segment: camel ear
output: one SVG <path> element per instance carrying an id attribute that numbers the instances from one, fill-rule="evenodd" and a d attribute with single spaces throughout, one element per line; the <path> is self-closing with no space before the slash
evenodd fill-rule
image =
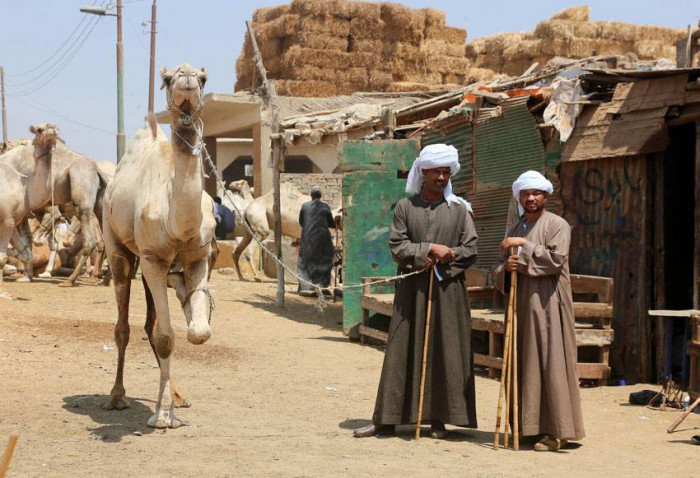
<path id="1" fill-rule="evenodd" d="M 36 134 L 37 133 L 37 129 L 36 126 L 32 125 L 30 125 L 29 130 L 32 134 Z"/>
<path id="2" fill-rule="evenodd" d="M 208 74 L 206 68 L 201 68 L 201 72 L 199 75 L 199 79 L 203 88 L 204 84 L 205 86 L 208 76 Z"/>
<path id="3" fill-rule="evenodd" d="M 173 75 L 167 71 L 166 67 L 161 67 L 160 72 L 163 82 L 161 86 L 161 90 L 167 87 L 169 87 Z"/>

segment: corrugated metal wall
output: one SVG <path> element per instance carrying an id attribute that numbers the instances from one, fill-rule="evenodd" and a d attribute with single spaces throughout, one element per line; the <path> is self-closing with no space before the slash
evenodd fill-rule
<path id="1" fill-rule="evenodd" d="M 472 204 L 475 215 L 475 223 L 479 237 L 479 256 L 476 263 L 476 267 L 489 269 L 493 266 L 498 254 L 498 246 L 504 236 L 512 183 L 524 170 L 546 171 L 544 146 L 535 120 L 527 109 L 527 96 L 502 101 L 499 108 L 482 108 L 472 122 L 470 115 L 458 114 L 437 122 L 426 129 L 422 137 L 422 145 L 441 143 L 452 144 L 460 151 L 461 172 L 452 180 L 455 193 L 466 197 Z"/>

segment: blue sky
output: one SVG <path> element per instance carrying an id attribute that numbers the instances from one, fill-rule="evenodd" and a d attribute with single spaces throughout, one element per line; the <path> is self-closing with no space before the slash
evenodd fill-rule
<path id="1" fill-rule="evenodd" d="M 82 5 L 107 4 L 107 0 L 0 0 L 3 26 L 0 30 L 0 65 L 5 68 L 7 89 L 8 138 L 29 137 L 28 125 L 46 121 L 56 122 L 68 146 L 97 160 L 116 160 L 116 20 L 112 17 L 87 16 L 78 10 Z M 156 68 L 174 66 L 185 61 L 209 70 L 209 80 L 205 88 L 207 92 L 232 92 L 235 81 L 235 61 L 240 53 L 245 31 L 245 22 L 257 8 L 285 3 L 280 0 L 259 0 L 244 2 L 232 0 L 158 0 L 158 11 Z M 563 9 L 583 3 L 551 0 L 526 2 L 510 0 L 473 2 L 462 0 L 408 0 L 400 3 L 413 8 L 435 7 L 446 12 L 448 25 L 467 29 L 469 40 L 502 32 L 529 31 L 540 21 Z M 149 54 L 149 23 L 152 0 L 124 0 L 123 26 L 125 61 L 125 132 L 128 139 L 141 124 L 147 110 Z M 592 20 L 609 20 L 683 28 L 690 24 L 697 25 L 700 15 L 700 3 L 696 0 L 593 0 L 588 2 Z M 155 110 L 163 110 L 165 97 L 156 82 Z"/>

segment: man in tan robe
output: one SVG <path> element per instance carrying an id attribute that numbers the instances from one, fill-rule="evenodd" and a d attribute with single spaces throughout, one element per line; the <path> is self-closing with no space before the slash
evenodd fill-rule
<path id="1" fill-rule="evenodd" d="M 556 451 L 569 440 L 581 439 L 585 435 L 582 416 L 577 373 L 577 350 L 574 326 L 574 314 L 568 262 L 571 231 L 567 221 L 544 209 L 547 198 L 553 191 L 552 184 L 538 172 L 528 171 L 519 177 L 513 186 L 514 197 L 518 199 L 520 218 L 512 227 L 500 247 L 501 253 L 497 270 L 497 286 L 505 294 L 511 271 L 517 271 L 518 370 L 520 387 L 521 432 L 524 436 L 545 435 L 535 446 L 535 451 Z M 517 254 L 511 255 L 510 249 L 514 246 L 518 248 Z"/>
<path id="2" fill-rule="evenodd" d="M 359 438 L 393 433 L 395 425 L 417 423 L 417 418 L 430 274 L 435 274 L 433 281 L 431 324 L 428 335 L 428 350 L 422 419 L 431 424 L 430 436 L 434 438 L 447 437 L 445 423 L 472 428 L 477 427 L 470 314 L 466 291 L 465 271 L 476 259 L 477 236 L 466 202 L 451 193 L 449 178 L 459 170 L 457 151 L 452 146 L 432 145 L 423 149 L 408 177 L 407 192 L 419 192 L 412 197 L 400 200 L 395 207 L 389 242 L 393 257 L 399 265 L 399 273 L 426 272 L 401 279 L 396 284 L 393 313 L 389 328 L 389 335 L 372 424 L 355 430 L 354 435 Z"/>

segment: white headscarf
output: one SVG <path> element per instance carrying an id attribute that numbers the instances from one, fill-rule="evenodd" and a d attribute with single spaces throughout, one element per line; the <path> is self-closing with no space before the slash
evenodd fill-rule
<path id="1" fill-rule="evenodd" d="M 524 209 L 520 201 L 520 191 L 530 189 L 534 189 L 546 192 L 548 194 L 553 194 L 553 186 L 551 182 L 544 177 L 540 172 L 530 170 L 532 171 L 527 171 L 521 174 L 512 186 L 512 192 L 517 203 L 519 216 L 524 215 Z"/>
<path id="2" fill-rule="evenodd" d="M 408 193 L 415 194 L 420 193 L 424 180 L 422 169 L 432 169 L 442 167 L 449 167 L 451 177 L 459 173 L 460 167 L 457 149 L 450 145 L 442 144 L 433 144 L 425 147 L 421 150 L 419 157 L 415 160 L 409 173 L 405 190 Z M 469 212 L 473 211 L 470 203 L 452 193 L 452 188 L 451 181 L 448 180 L 444 193 L 445 200 L 449 203 L 457 204 L 461 203 L 465 204 Z"/>

